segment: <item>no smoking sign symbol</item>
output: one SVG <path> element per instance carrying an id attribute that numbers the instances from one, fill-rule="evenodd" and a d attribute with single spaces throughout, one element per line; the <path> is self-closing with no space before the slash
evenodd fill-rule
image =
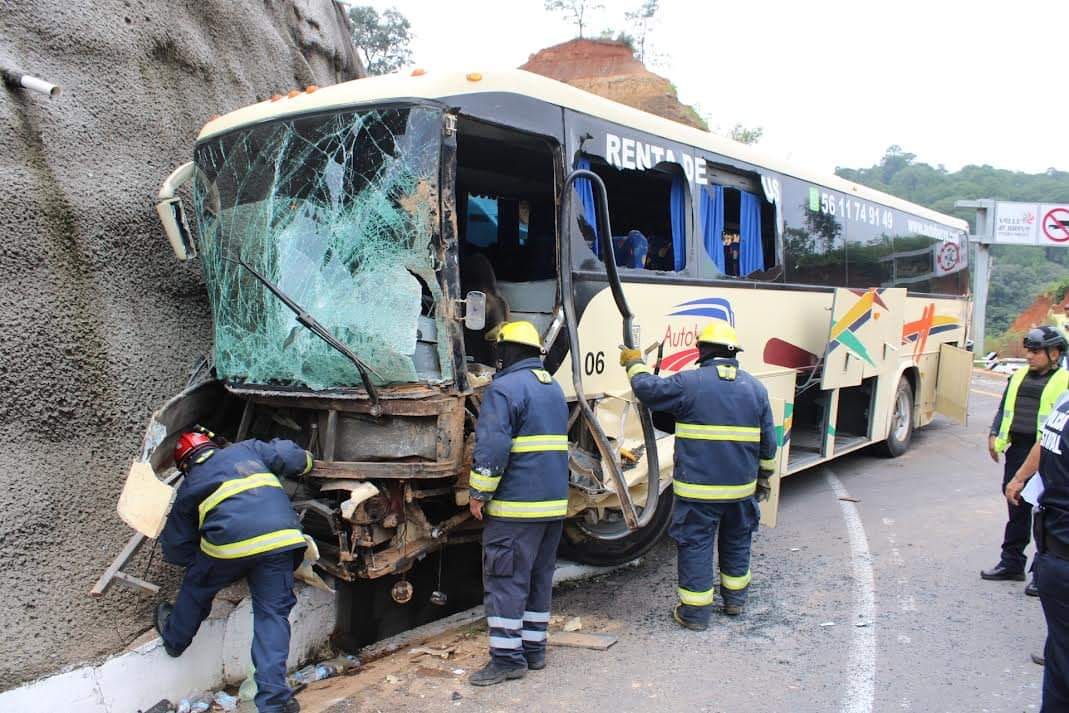
<path id="1" fill-rule="evenodd" d="M 1060 243 L 1069 241 L 1069 209 L 1059 207 L 1050 210 L 1044 215 L 1042 223 L 1042 229 L 1044 234 L 1049 240 Z"/>

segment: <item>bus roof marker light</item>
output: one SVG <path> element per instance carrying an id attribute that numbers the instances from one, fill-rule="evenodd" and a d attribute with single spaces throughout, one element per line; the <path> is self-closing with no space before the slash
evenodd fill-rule
<path id="1" fill-rule="evenodd" d="M 276 102 L 282 99 L 282 95 L 278 94 L 273 94 L 270 98 L 271 103 L 272 102 Z"/>
<path id="2" fill-rule="evenodd" d="M 482 80 L 483 76 L 480 72 L 471 72 L 466 75 L 466 78 L 468 81 L 477 82 Z"/>
<path id="3" fill-rule="evenodd" d="M 318 86 L 313 84 L 305 87 L 305 93 L 309 94 L 313 93 L 318 90 Z"/>
<path id="4" fill-rule="evenodd" d="M 293 98 L 299 95 L 300 92 L 295 89 L 288 91 L 287 97 L 289 98 Z"/>
<path id="5" fill-rule="evenodd" d="M 411 76 L 416 77 L 425 75 L 427 73 L 425 69 L 421 68 L 414 68 L 411 72 Z"/>

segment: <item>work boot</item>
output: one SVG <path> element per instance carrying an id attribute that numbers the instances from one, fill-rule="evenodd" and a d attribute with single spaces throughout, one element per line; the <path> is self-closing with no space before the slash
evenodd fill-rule
<path id="1" fill-rule="evenodd" d="M 1029 596 L 1035 597 L 1039 597 L 1039 591 L 1037 586 L 1033 577 L 1026 586 L 1024 590 L 1024 593 Z"/>
<path id="2" fill-rule="evenodd" d="M 990 569 L 981 571 L 980 575 L 982 579 L 992 581 L 1024 581 L 1026 577 L 1023 571 L 1015 571 L 1008 568 L 1002 563 L 1001 563 Z"/>
<path id="3" fill-rule="evenodd" d="M 163 647 L 168 655 L 175 658 L 181 655 L 182 651 L 176 649 L 168 643 L 163 633 L 164 628 L 166 621 L 174 610 L 173 605 L 164 602 L 157 605 L 154 614 L 154 625 L 163 643 Z"/>
<path id="4" fill-rule="evenodd" d="M 744 610 L 744 604 L 733 604 L 725 603 L 721 610 L 723 614 L 730 616 L 738 616 L 742 614 Z"/>
<path id="5" fill-rule="evenodd" d="M 284 708 L 284 713 L 299 713 L 301 708 L 299 703 L 296 698 L 291 698 L 286 704 Z"/>
<path id="6" fill-rule="evenodd" d="M 474 686 L 488 686 L 498 684 L 508 680 L 523 678 L 525 676 L 527 668 L 520 666 L 508 666 L 498 663 L 492 660 L 481 669 L 473 673 L 469 678 L 469 683 Z"/>
<path id="7" fill-rule="evenodd" d="M 695 631 L 706 631 L 708 628 L 708 624 L 690 621 L 682 617 L 680 612 L 681 604 L 676 604 L 672 611 L 672 616 L 676 623 L 687 629 Z"/>
<path id="8" fill-rule="evenodd" d="M 546 656 L 544 652 L 536 654 L 529 653 L 525 654 L 527 663 L 528 670 L 543 670 L 546 666 Z"/>
<path id="9" fill-rule="evenodd" d="M 1036 664 L 1041 666 L 1045 666 L 1045 659 L 1043 654 L 1031 653 L 1031 660 Z"/>

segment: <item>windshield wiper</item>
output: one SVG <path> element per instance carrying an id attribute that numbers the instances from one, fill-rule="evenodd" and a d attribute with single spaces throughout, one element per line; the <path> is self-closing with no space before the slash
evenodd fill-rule
<path id="1" fill-rule="evenodd" d="M 263 275 L 247 263 L 240 256 L 235 260 L 229 257 L 224 259 L 238 263 L 251 273 L 290 309 L 295 313 L 297 321 L 334 349 L 350 360 L 360 373 L 361 380 L 376 410 L 379 405 L 379 399 L 377 391 L 371 381 L 369 372 L 381 377 L 376 371 L 366 364 L 353 352 L 335 337 L 311 315 Z"/>

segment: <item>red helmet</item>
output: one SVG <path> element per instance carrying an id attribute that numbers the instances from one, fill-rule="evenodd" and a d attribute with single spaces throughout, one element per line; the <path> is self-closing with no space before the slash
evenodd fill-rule
<path id="1" fill-rule="evenodd" d="M 177 467 L 181 469 L 185 460 L 195 452 L 206 446 L 214 446 L 214 441 L 206 433 L 194 431 L 187 431 L 180 435 L 175 445 L 174 456 L 174 461 Z"/>

